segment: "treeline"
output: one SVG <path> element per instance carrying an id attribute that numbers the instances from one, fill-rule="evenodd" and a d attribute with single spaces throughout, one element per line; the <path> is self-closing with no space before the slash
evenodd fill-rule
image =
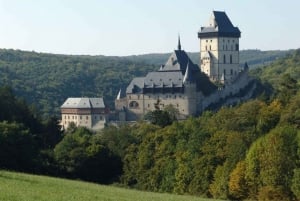
<path id="1" fill-rule="evenodd" d="M 127 86 L 133 77 L 144 76 L 147 72 L 158 69 L 160 65 L 165 63 L 170 54 L 152 54 L 122 57 L 57 55 L 16 50 L 12 50 L 0 49 L 0 86 L 11 86 L 14 90 L 17 96 L 23 97 L 29 104 L 35 104 L 39 112 L 44 119 L 54 115 L 59 115 L 59 108 L 66 98 L 70 97 L 97 96 L 102 96 L 109 107 L 113 109 L 113 103 L 120 88 L 123 85 Z M 271 51 L 245 50 L 240 53 L 240 61 L 242 65 L 247 61 L 250 65 L 250 67 L 272 61 L 288 53 L 290 51 Z M 189 53 L 189 55 L 195 63 L 199 64 L 199 53 Z"/>

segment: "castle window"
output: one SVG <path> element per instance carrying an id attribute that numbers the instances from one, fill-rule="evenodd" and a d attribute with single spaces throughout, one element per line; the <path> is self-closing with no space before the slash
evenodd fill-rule
<path id="1" fill-rule="evenodd" d="M 81 121 L 82 117 L 80 114 L 80 119 Z"/>
<path id="2" fill-rule="evenodd" d="M 207 46 L 205 46 L 205 50 L 207 51 Z"/>
<path id="3" fill-rule="evenodd" d="M 226 46 L 226 50 L 228 50 L 227 45 Z"/>
<path id="4" fill-rule="evenodd" d="M 177 104 L 177 107 L 179 107 L 179 104 Z"/>
<path id="5" fill-rule="evenodd" d="M 103 118 L 100 114 L 100 120 L 103 120 Z"/>
<path id="6" fill-rule="evenodd" d="M 211 44 L 209 47 L 210 51 L 211 49 Z"/>
<path id="7" fill-rule="evenodd" d="M 70 119 L 70 116 L 68 116 L 68 119 Z"/>
<path id="8" fill-rule="evenodd" d="M 231 68 L 230 73 L 232 76 L 233 74 L 233 70 Z"/>
<path id="9" fill-rule="evenodd" d="M 129 103 L 129 107 L 132 108 L 138 108 L 139 104 L 135 101 L 133 101 Z"/>
<path id="10" fill-rule="evenodd" d="M 208 40 L 205 41 L 208 42 Z"/>
<path id="11" fill-rule="evenodd" d="M 148 108 L 150 108 L 150 104 L 148 104 Z"/>
<path id="12" fill-rule="evenodd" d="M 86 118 L 87 121 L 89 119 L 87 115 Z"/>
<path id="13" fill-rule="evenodd" d="M 224 53 L 223 58 L 223 62 L 225 65 L 226 61 L 226 57 Z"/>
<path id="14" fill-rule="evenodd" d="M 224 73 L 224 77 L 226 74 L 226 69 L 224 69 L 224 72 L 223 70 Z"/>
<path id="15" fill-rule="evenodd" d="M 240 50 L 239 49 L 239 45 L 237 43 L 236 45 L 236 51 Z"/>
<path id="16" fill-rule="evenodd" d="M 94 118 L 96 121 L 97 117 L 97 116 L 95 116 Z"/>
<path id="17" fill-rule="evenodd" d="M 232 64 L 232 55 L 230 55 L 230 64 Z"/>
<path id="18" fill-rule="evenodd" d="M 212 40 L 209 41 L 212 42 Z"/>

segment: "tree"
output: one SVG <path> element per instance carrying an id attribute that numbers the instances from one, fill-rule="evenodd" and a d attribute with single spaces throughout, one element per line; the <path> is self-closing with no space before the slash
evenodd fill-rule
<path id="1" fill-rule="evenodd" d="M 109 183 L 115 180 L 121 173 L 122 165 L 119 157 L 115 155 L 106 147 L 105 147 L 101 141 L 101 137 L 97 135 L 93 135 L 87 128 L 79 127 L 72 133 L 67 134 L 60 143 L 58 143 L 54 149 L 54 156 L 61 169 L 66 173 L 64 174 L 73 178 L 79 178 L 84 179 L 89 181 L 93 181 L 103 183 Z"/>
<path id="2" fill-rule="evenodd" d="M 278 127 L 274 129 L 267 135 L 259 139 L 253 144 L 248 152 L 246 159 L 246 168 L 245 177 L 248 184 L 250 198 L 254 198 L 258 195 L 264 197 L 269 192 L 276 191 L 276 189 L 283 189 L 277 192 L 285 192 L 281 196 L 287 196 L 291 197 L 290 189 L 290 185 L 293 175 L 293 171 L 295 167 L 297 147 L 296 140 L 297 133 L 295 129 L 287 126 L 284 127 Z"/>
<path id="3" fill-rule="evenodd" d="M 291 97 L 296 94 L 297 90 L 297 80 L 293 79 L 290 75 L 291 74 L 284 74 L 281 78 L 280 82 L 279 83 L 279 93 L 278 95 L 279 99 L 284 105 L 287 104 Z"/>
<path id="4" fill-rule="evenodd" d="M 155 104 L 154 103 L 155 109 L 154 111 L 150 111 L 145 115 L 144 119 L 149 121 L 153 124 L 155 125 L 159 125 L 160 127 L 164 127 L 168 125 L 171 125 L 176 119 L 177 114 L 178 116 L 178 111 L 172 106 L 170 105 L 165 108 L 163 109 L 165 110 L 161 110 L 159 105 L 160 103 L 160 101 L 159 98 Z"/>
<path id="5" fill-rule="evenodd" d="M 246 183 L 245 176 L 246 166 L 244 161 L 240 161 L 242 162 L 237 163 L 236 168 L 230 173 L 229 186 L 229 192 L 232 198 L 233 197 L 235 199 L 241 200 L 246 198 L 247 196 L 247 192 L 248 188 Z"/>
<path id="6" fill-rule="evenodd" d="M 291 187 L 292 191 L 299 201 L 300 199 L 300 168 L 296 168 L 295 170 L 294 168 L 294 174 L 292 179 L 292 183 Z"/>
<path id="7" fill-rule="evenodd" d="M 34 139 L 34 137 L 29 131 L 29 129 L 25 128 L 22 124 L 18 123 L 9 123 L 5 121 L 0 123 L 0 168 L 11 169 L 21 171 L 28 171 L 33 172 L 36 166 L 35 162 L 37 158 L 38 152 L 38 147 Z"/>

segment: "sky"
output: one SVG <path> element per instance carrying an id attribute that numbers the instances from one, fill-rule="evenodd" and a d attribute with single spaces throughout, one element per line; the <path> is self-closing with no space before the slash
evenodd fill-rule
<path id="1" fill-rule="evenodd" d="M 180 35 L 182 48 L 188 52 L 199 52 L 199 41 L 197 34 L 201 26 L 206 26 L 213 10 L 225 11 L 234 26 L 238 26 L 241 31 L 240 49 L 283 50 L 300 48 L 300 0 L 294 0 L 184 0 L 74 0 L 0 0 L 0 48 L 60 54 L 79 55 L 97 55 L 118 56 L 135 55 L 151 53 L 165 53 L 172 52 L 177 46 L 178 35 Z"/>

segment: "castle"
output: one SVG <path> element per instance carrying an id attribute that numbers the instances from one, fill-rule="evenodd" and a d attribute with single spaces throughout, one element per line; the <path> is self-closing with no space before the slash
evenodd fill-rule
<path id="1" fill-rule="evenodd" d="M 72 122 L 76 127 L 81 126 L 86 127 L 92 130 L 98 130 L 103 129 L 107 120 L 108 112 L 104 104 L 104 102 L 102 98 L 68 98 L 63 104 L 61 107 L 61 112 L 62 116 L 61 123 L 60 123 L 63 129 L 67 129 L 70 125 Z"/>
<path id="2" fill-rule="evenodd" d="M 171 105 L 178 110 L 178 119 L 185 119 L 189 116 L 199 114 L 206 109 L 219 104 L 231 104 L 248 99 L 255 87 L 251 79 L 248 75 L 248 68 L 247 64 L 241 69 L 239 62 L 239 39 L 241 35 L 239 28 L 233 25 L 225 12 L 213 11 L 209 21 L 208 26 L 201 27 L 197 37 L 200 39 L 200 62 L 199 66 L 193 63 L 181 46 L 180 38 L 178 38 L 178 47 L 170 56 L 166 63 L 160 67 L 157 71 L 148 73 L 145 77 L 137 77 L 132 80 L 126 89 L 121 88 L 115 101 L 115 108 L 118 115 L 118 120 L 123 121 L 135 121 L 143 118 L 144 115 L 153 110 L 158 106 L 162 109 L 169 105 Z M 246 93 L 242 92 L 246 89 Z"/>

